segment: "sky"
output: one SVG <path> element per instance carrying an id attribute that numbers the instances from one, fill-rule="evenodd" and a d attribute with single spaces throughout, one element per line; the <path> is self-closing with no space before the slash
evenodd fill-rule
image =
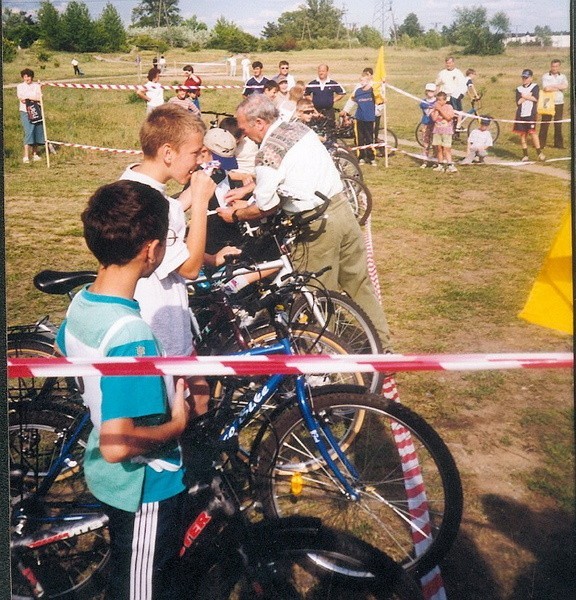
<path id="1" fill-rule="evenodd" d="M 359 27 L 366 25 L 373 26 L 388 33 L 394 23 L 398 27 L 409 13 L 415 13 L 424 30 L 450 25 L 454 19 L 454 8 L 480 6 L 487 8 L 488 18 L 500 11 L 505 12 L 510 21 L 512 32 L 521 34 L 533 30 L 537 26 L 548 26 L 554 31 L 568 31 L 570 27 L 569 16 L 570 0 L 473 0 L 455 3 L 451 0 L 334 0 L 334 6 L 345 11 L 344 21 L 349 25 L 354 24 Z M 298 8 L 305 0 L 193 0 L 179 0 L 180 13 L 185 19 L 194 15 L 211 28 L 219 17 L 223 16 L 251 34 L 259 36 L 265 24 L 270 21 L 276 21 L 281 14 Z M 116 7 L 126 25 L 130 24 L 132 9 L 138 4 L 138 0 L 111 0 L 112 4 Z M 3 6 L 33 12 L 40 4 L 33 0 L 3 0 Z M 94 18 L 99 16 L 108 0 L 81 0 L 88 6 Z M 66 0 L 51 0 L 55 7 L 65 7 Z"/>

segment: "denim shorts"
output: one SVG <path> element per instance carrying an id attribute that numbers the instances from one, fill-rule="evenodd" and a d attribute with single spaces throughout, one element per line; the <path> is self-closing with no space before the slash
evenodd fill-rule
<path id="1" fill-rule="evenodd" d="M 45 140 L 42 122 L 35 124 L 30 123 L 27 112 L 20 111 L 20 117 L 24 132 L 24 145 L 41 145 L 45 144 Z"/>

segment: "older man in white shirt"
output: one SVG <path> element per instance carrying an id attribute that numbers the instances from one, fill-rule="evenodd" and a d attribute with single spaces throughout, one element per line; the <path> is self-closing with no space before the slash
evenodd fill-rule
<path id="1" fill-rule="evenodd" d="M 343 190 L 343 185 L 332 159 L 315 132 L 299 121 L 287 123 L 281 120 L 277 109 L 270 100 L 261 95 L 252 95 L 238 106 L 236 113 L 239 126 L 249 138 L 261 146 L 256 158 L 256 181 L 252 188 L 254 202 L 250 205 L 235 199 L 243 196 L 246 191 L 242 187 L 229 208 L 217 209 L 226 222 L 260 219 L 281 209 L 290 214 L 305 212 L 319 206 L 324 201 L 315 194 L 319 192 L 331 200 L 323 216 L 310 223 L 299 239 L 293 258 L 298 269 L 316 271 L 330 265 L 331 269 L 322 275 L 321 280 L 328 289 L 343 290 L 364 309 L 376 328 L 385 350 L 392 350 L 387 321 L 368 274 L 366 255 L 362 232 Z"/>

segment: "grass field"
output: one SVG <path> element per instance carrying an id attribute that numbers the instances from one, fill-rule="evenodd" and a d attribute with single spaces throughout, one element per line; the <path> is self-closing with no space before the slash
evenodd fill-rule
<path id="1" fill-rule="evenodd" d="M 451 175 L 422 170 L 410 156 L 401 153 L 391 157 L 388 168 L 371 169 L 364 174 L 374 197 L 372 228 L 384 306 L 390 322 L 397 351 L 407 353 L 571 351 L 572 343 L 569 337 L 525 322 L 517 318 L 570 202 L 570 160 L 549 163 L 554 168 L 537 172 L 517 168 L 490 166 L 463 168 Z M 465 514 L 460 539 L 442 569 L 449 598 L 470 600 L 563 599 L 575 594 L 574 549 L 570 544 L 574 521 L 572 373 L 567 370 L 525 371 L 398 373 L 402 401 L 424 415 L 446 439 L 457 460 L 465 484 Z M 95 267 L 83 243 L 79 215 L 93 189 L 116 178 L 137 157 L 66 148 L 51 158 L 50 170 L 42 163 L 22 165 L 21 134 L 14 88 L 4 88 L 4 107 L 7 324 L 29 322 L 48 312 L 56 322 L 63 317 L 67 302 L 43 296 L 32 287 L 32 276 L 43 268 L 68 269 Z M 121 149 L 138 149 L 138 128 L 144 116 L 143 102 L 133 102 L 131 92 L 56 89 L 45 88 L 45 107 L 49 139 Z M 514 117 L 514 91 L 523 68 L 532 68 L 539 78 L 553 58 L 559 57 L 568 71 L 568 52 L 536 48 L 514 48 L 496 57 L 455 57 L 459 68 L 474 67 L 478 71 L 477 87 L 485 91 L 483 111 L 505 121 Z M 318 63 L 327 62 L 335 79 L 350 87 L 364 66 L 374 66 L 377 52 L 372 49 L 259 54 L 270 76 L 281 57 L 289 59 L 292 73 L 307 81 L 315 76 Z M 426 82 L 434 79 L 449 51 L 388 49 L 385 58 L 389 83 L 419 97 Z M 132 57 L 108 62 L 79 56 L 87 83 L 139 83 Z M 389 90 L 387 113 L 390 126 L 401 138 L 400 149 L 411 152 L 419 110 L 414 102 Z M 42 81 L 71 79 L 70 55 L 55 56 L 42 72 L 24 51 L 17 62 L 4 65 L 4 84 L 18 83 L 20 68 L 32 67 Z M 240 98 L 240 90 L 206 90 L 201 97 L 203 109 L 232 111 Z M 521 156 L 518 138 L 511 133 L 511 124 L 501 121 L 502 133 L 493 154 L 503 161 L 517 161 Z M 224 59 L 224 52 L 168 55 L 169 62 L 211 62 Z M 221 75 L 205 75 L 205 84 L 240 84 Z M 548 158 L 564 158 L 570 152 L 550 149 Z M 164 79 L 166 85 L 181 81 L 179 73 Z M 144 64 L 151 63 L 151 56 L 143 55 Z M 564 135 L 570 140 L 568 123 Z"/>

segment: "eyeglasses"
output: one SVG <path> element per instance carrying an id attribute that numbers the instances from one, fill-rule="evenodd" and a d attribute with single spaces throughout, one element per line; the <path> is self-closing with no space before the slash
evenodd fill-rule
<path id="1" fill-rule="evenodd" d="M 315 112 L 315 110 L 302 110 L 304 111 L 300 111 L 304 114 L 314 114 Z"/>
<path id="2" fill-rule="evenodd" d="M 166 240 L 166 246 L 170 246 L 174 245 L 174 244 L 178 238 L 177 234 L 176 233 L 173 229 L 168 229 Z"/>

